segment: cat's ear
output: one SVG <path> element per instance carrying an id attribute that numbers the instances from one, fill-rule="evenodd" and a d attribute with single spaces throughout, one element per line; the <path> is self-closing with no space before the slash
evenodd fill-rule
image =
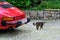
<path id="1" fill-rule="evenodd" d="M 35 25 L 35 23 L 32 24 Z"/>
<path id="2" fill-rule="evenodd" d="M 34 23 L 33 24 L 34 26 Z"/>

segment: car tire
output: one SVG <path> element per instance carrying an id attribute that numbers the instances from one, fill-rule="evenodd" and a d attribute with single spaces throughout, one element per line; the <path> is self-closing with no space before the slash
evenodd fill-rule
<path id="1" fill-rule="evenodd" d="M 6 24 L 7 24 L 5 20 L 2 20 L 1 24 L 2 26 L 6 26 Z"/>

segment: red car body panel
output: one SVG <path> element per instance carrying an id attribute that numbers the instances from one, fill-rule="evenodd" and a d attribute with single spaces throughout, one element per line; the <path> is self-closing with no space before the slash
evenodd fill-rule
<path id="1" fill-rule="evenodd" d="M 25 12 L 24 12 L 16 7 L 12 5 L 7 2 L 0 2 L 0 29 L 5 29 L 12 28 L 16 28 L 18 26 L 22 26 L 20 25 L 25 24 L 29 22 L 30 20 L 27 16 L 26 18 Z M 5 17 L 11 18 L 10 17 L 15 19 L 13 20 L 3 20 L 4 16 Z M 6 24 L 7 25 L 4 24 L 5 22 Z M 23 23 L 23 21 L 24 21 L 24 22 Z"/>
<path id="2" fill-rule="evenodd" d="M 15 7 L 11 7 L 13 8 L 7 8 L 8 11 L 11 12 L 12 15 L 15 16 L 22 16 L 20 15 L 24 16 L 26 14 L 24 12 Z"/>

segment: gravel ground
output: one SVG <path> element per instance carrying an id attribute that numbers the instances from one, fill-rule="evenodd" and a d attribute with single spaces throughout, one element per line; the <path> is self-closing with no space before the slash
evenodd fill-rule
<path id="1" fill-rule="evenodd" d="M 21 26 L 20 27 L 16 29 L 11 31 L 12 30 L 0 31 L 0 40 L 60 40 L 60 21 L 58 20 L 54 21 L 56 20 L 50 21 L 44 21 L 46 22 L 43 27 L 45 27 L 41 30 L 36 30 L 35 26 L 32 25 L 33 22 L 36 22 L 36 20 L 32 20 L 32 21 L 25 25 Z"/>

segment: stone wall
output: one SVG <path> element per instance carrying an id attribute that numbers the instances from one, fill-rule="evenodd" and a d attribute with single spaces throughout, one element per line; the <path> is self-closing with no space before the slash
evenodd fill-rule
<path id="1" fill-rule="evenodd" d="M 38 19 L 43 20 L 43 19 L 46 20 L 53 20 L 60 19 L 60 11 L 54 11 L 56 10 L 51 11 L 51 10 L 46 11 L 48 10 L 45 10 L 41 11 L 24 11 L 26 12 L 26 16 L 27 15 L 33 20 L 40 20 Z"/>

